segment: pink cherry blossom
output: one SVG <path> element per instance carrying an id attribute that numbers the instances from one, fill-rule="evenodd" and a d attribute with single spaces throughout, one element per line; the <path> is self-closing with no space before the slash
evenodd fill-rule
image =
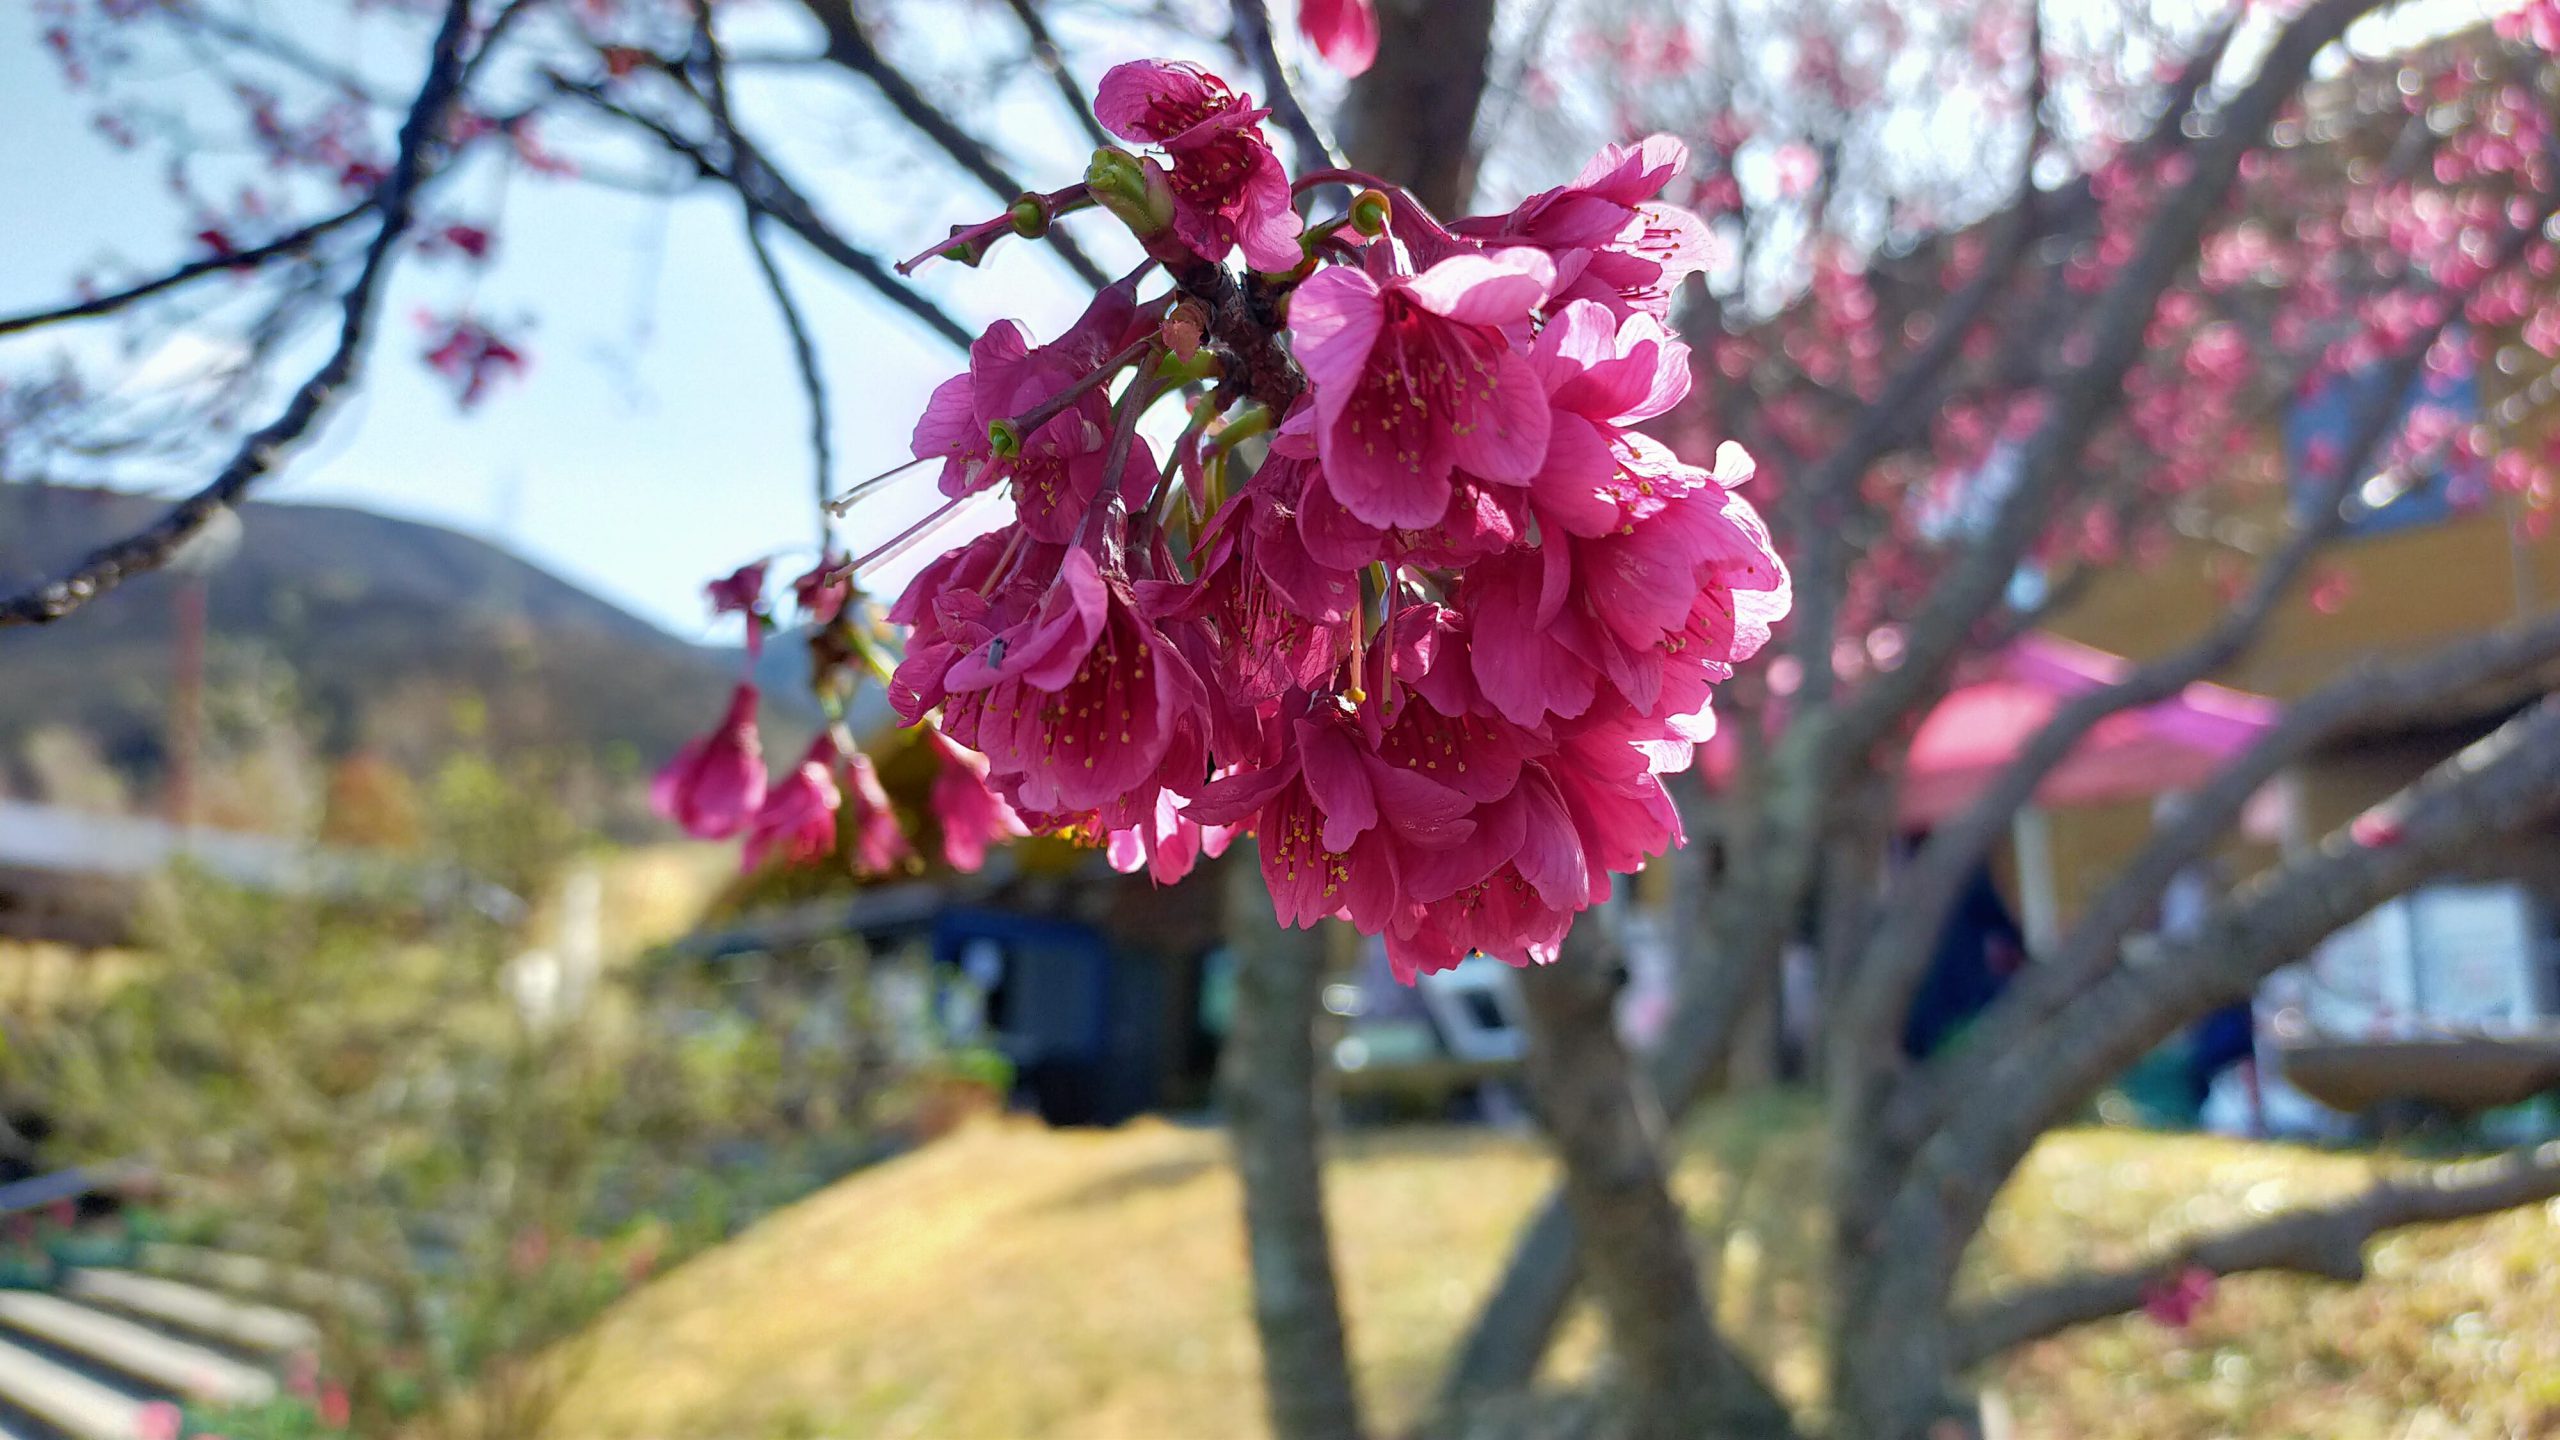
<path id="1" fill-rule="evenodd" d="M 985 757 L 953 740 L 936 727 L 927 726 L 924 734 L 940 765 L 928 798 L 941 835 L 944 858 L 955 869 L 971 873 L 981 868 L 991 845 L 1029 834 L 1020 817 L 988 783 L 989 763 Z"/>
<path id="2" fill-rule="evenodd" d="M 761 604 L 769 562 L 760 560 L 741 567 L 729 575 L 712 582 L 705 588 L 716 616 L 734 613 L 753 613 Z"/>
<path id="3" fill-rule="evenodd" d="M 2560 0 L 2529 0 L 2525 4 L 2500 16 L 2496 23 L 2497 34 L 2505 38 L 2522 41 L 2551 54 L 2560 55 Z"/>
<path id="4" fill-rule="evenodd" d="M 823 626 L 833 623 L 853 597 L 852 570 L 840 553 L 830 552 L 791 583 L 800 618 L 804 624 Z"/>
<path id="5" fill-rule="evenodd" d="M 941 490 L 955 498 L 1002 484 L 1008 486 L 1025 530 L 1038 540 L 1068 542 L 1105 480 L 1108 452 L 1109 403 L 1100 389 L 1089 390 L 1022 439 L 1015 454 L 998 454 L 989 435 L 994 422 L 1021 417 L 1101 365 L 1118 346 L 1132 309 L 1123 286 L 1101 294 L 1078 325 L 1053 346 L 1035 346 L 1024 326 L 1008 319 L 991 325 L 971 347 L 970 370 L 936 388 L 914 430 L 911 449 L 917 459 L 942 459 Z M 1151 485 L 1157 469 L 1147 444 L 1136 442 L 1120 474 L 1124 488 Z"/>
<path id="6" fill-rule="evenodd" d="M 1687 168 L 1688 147 L 1669 135 L 1653 135 L 1636 145 L 1605 145 L 1570 184 L 1532 196 L 1509 213 L 1458 220 L 1451 229 L 1487 243 L 1536 246 L 1553 254 L 1558 265 L 1554 300 L 1591 299 L 1618 311 L 1649 313 L 1659 320 L 1667 317 L 1672 294 L 1687 277 L 1720 262 L 1721 249 L 1695 213 L 1657 200 L 1663 189 Z"/>
<path id="7" fill-rule="evenodd" d="M 2169 1278 L 2154 1281 L 2144 1287 L 2142 1308 L 2146 1316 L 2161 1326 L 2182 1330 L 2189 1327 L 2211 1298 L 2216 1287 L 2215 1273 L 2201 1266 L 2188 1265 Z"/>
<path id="8" fill-rule="evenodd" d="M 985 692 L 976 741 L 1020 810 L 1044 812 L 1104 811 L 1109 824 L 1152 809 L 1151 782 L 1205 771 L 1205 692 L 1189 664 L 1138 606 L 1124 579 L 1104 577 L 1088 550 L 1067 551 L 1055 582 L 1032 615 L 962 655 L 943 679 L 951 693 Z"/>
<path id="9" fill-rule="evenodd" d="M 686 743 L 654 779 L 651 790 L 652 808 L 695 838 L 718 839 L 736 835 L 750 824 L 764 801 L 767 782 L 755 717 L 760 694 L 752 683 L 738 683 L 723 721 L 713 731 Z"/>
<path id="10" fill-rule="evenodd" d="M 1329 64 L 1347 76 L 1358 76 L 1375 62 L 1379 42 L 1379 24 L 1372 0 L 1299 0 L 1298 26 Z"/>
<path id="11" fill-rule="evenodd" d="M 870 757 L 857 750 L 843 757 L 844 820 L 852 829 L 852 864 L 856 874 L 886 874 L 913 852 Z"/>
<path id="12" fill-rule="evenodd" d="M 1104 846 L 1108 862 L 1117 872 L 1133 874 L 1145 871 L 1157 884 L 1172 884 L 1187 876 L 1199 858 L 1221 856 L 1236 833 L 1235 825 L 1201 825 L 1185 813 L 1184 803 L 1168 790 L 1157 792 L 1153 811 L 1134 825 L 1109 831 Z"/>
<path id="13" fill-rule="evenodd" d="M 1423 527 L 1439 522 L 1449 505 L 1453 469 L 1496 482 L 1523 483 L 1538 472 L 1550 434 L 1550 413 L 1538 374 L 1514 347 L 1505 327 L 1525 327 L 1554 285 L 1554 264 L 1536 250 L 1518 249 L 1448 258 L 1418 275 L 1377 279 L 1349 266 L 1326 269 L 1302 283 L 1292 303 L 1290 323 L 1298 357 L 1313 383 L 1317 447 L 1331 495 L 1355 518 L 1374 527 Z"/>
<path id="14" fill-rule="evenodd" d="M 1370 934 L 1380 931 L 1403 905 L 1398 874 L 1414 855 L 1459 845 L 1475 830 L 1465 795 L 1376 755 L 1347 715 L 1323 710 L 1288 727 L 1282 754 L 1265 765 L 1211 781 L 1189 808 L 1202 824 L 1251 823 L 1260 845 L 1260 863 L 1282 924 L 1302 926 L 1338 914 Z"/>
<path id="15" fill-rule="evenodd" d="M 1098 88 L 1094 112 L 1105 128 L 1122 139 L 1159 146 L 1169 161 L 1168 178 L 1176 200 L 1172 227 L 1182 241 L 1205 260 L 1222 260 L 1231 249 L 1241 249 L 1246 264 L 1271 273 L 1292 270 L 1302 258 L 1297 241 L 1303 225 L 1292 207 L 1289 178 L 1258 126 L 1269 112 L 1230 90 L 1220 78 L 1183 62 L 1151 60 L 1122 63 L 1104 74 Z"/>
<path id="16" fill-rule="evenodd" d="M 826 855 L 835 845 L 838 809 L 843 799 L 833 771 L 842 754 L 831 731 L 822 731 L 799 764 L 779 782 L 771 785 L 747 832 L 742 860 L 745 869 L 753 871 L 778 851 L 788 862 L 801 863 Z"/>

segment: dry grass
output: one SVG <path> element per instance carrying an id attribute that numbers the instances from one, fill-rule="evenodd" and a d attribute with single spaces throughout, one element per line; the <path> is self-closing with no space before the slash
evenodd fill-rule
<path id="1" fill-rule="evenodd" d="M 656 1282 L 608 1316 L 552 1440 L 787 1440 L 791 1437 L 1250 1436 L 1262 1433 L 1232 1182 L 1218 1135 L 1147 1122 L 1104 1134 L 986 1124 L 834 1187 Z M 2560 1434 L 2560 1220 L 2540 1209 L 2384 1243 L 2372 1285 L 2353 1291 L 2272 1278 L 2229 1283 L 2189 1332 L 2170 1332 L 2139 1318 L 2095 1327 L 2016 1355 L 1994 1377 L 2030 1437 L 2183 1440 L 2229 1434 L 2355 1440 Z M 1407 1131 L 1353 1135 L 1340 1151 L 1331 1189 L 1362 1383 L 1381 1429 L 1394 1434 L 1418 1419 L 1445 1353 L 1552 1168 L 1533 1142 L 1479 1132 Z M 2204 1139 L 2092 1131 L 2053 1136 L 2012 1191 L 1984 1248 L 1981 1283 L 2123 1257 L 2189 1228 L 2336 1192 L 2367 1172 L 2361 1159 Z M 1724 1316 L 1799 1398 L 1813 1393 L 1814 1287 L 1803 1272 L 1820 1220 L 1808 1205 L 1815 1156 L 1798 1108 L 1782 1103 L 1721 1117 L 1698 1130 L 1682 1187 L 1721 1246 Z M 1587 1374 L 1596 1345 L 1587 1316 L 1567 1339 L 1556 1377 Z M 2165 1197 L 2205 1198 L 2158 1214 Z"/>

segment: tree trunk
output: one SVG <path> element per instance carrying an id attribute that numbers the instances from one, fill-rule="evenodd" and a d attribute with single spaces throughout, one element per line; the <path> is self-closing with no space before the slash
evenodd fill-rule
<path id="1" fill-rule="evenodd" d="M 1535 1374 L 1573 1296 L 1579 1276 L 1580 1251 L 1571 1211 L 1561 1191 L 1550 1192 L 1519 1237 L 1493 1294 L 1486 1300 L 1451 1362 L 1438 1399 L 1443 1408 L 1461 1409 L 1477 1400 L 1522 1388 Z"/>
<path id="2" fill-rule="evenodd" d="M 1221 1065 L 1220 1087 L 1243 1191 L 1254 1317 L 1263 1361 L 1269 1418 L 1277 1440 L 1355 1440 L 1361 1433 L 1323 1202 L 1313 1027 L 1325 974 L 1325 948 L 1321 932 L 1280 927 L 1249 842 L 1240 841 L 1225 861 L 1226 935 L 1237 966 L 1234 1017 Z"/>
<path id="3" fill-rule="evenodd" d="M 1683 1212 L 1670 1191 L 1662 1112 L 1619 1040 L 1613 1014 L 1619 958 L 1607 910 L 1594 910 L 1578 920 L 1557 963 L 1523 972 L 1521 982 L 1531 1040 L 1528 1075 L 1542 1121 L 1565 1164 L 1564 1199 L 1575 1229 L 1592 1242 L 1582 1249 L 1589 1284 L 1605 1315 L 1629 1391 L 1631 1434 L 1639 1440 L 1716 1435 L 1781 1435 L 1790 1429 L 1783 1407 L 1722 1342 L 1707 1307 Z"/>
<path id="4" fill-rule="evenodd" d="M 1979 1433 L 1979 1403 L 1960 1393 L 1954 1378 L 1954 1349 L 1945 1287 L 1936 1281 L 1937 1253 L 1904 1253 L 1889 1240 L 1864 1255 L 1838 1257 L 1843 1282 L 1835 1287 L 1835 1301 L 1847 1317 L 1835 1323 L 1831 1363 L 1834 1440 L 1965 1440 Z"/>
<path id="5" fill-rule="evenodd" d="M 1379 0 L 1380 43 L 1375 65 L 1352 83 L 1336 125 L 1351 164 L 1407 187 L 1426 207 L 1446 219 L 1466 204 L 1474 188 L 1474 156 L 1471 139 L 1487 81 L 1495 0 Z"/>

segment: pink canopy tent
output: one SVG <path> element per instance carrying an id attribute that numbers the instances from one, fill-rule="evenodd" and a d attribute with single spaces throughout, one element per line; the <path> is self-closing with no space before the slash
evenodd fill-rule
<path id="1" fill-rule="evenodd" d="M 1974 800 L 2070 698 L 2122 680 L 2134 666 L 2121 657 L 2040 632 L 2025 637 L 1986 664 L 1980 676 L 1953 691 L 1927 716 L 1912 740 L 1900 802 L 1900 823 L 1914 829 L 1941 824 Z M 2198 682 L 2170 700 L 2113 715 L 2096 727 L 2038 789 L 2035 799 L 2044 807 L 2133 799 L 2195 788 L 2276 721 L 2280 706 L 2266 698 Z"/>

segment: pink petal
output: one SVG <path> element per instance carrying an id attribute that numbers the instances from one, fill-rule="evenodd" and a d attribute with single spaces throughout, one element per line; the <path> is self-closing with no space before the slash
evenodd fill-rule
<path id="1" fill-rule="evenodd" d="M 1526 319 L 1550 294 L 1556 281 L 1554 262 L 1540 250 L 1514 246 L 1486 253 L 1462 253 L 1443 260 L 1405 282 L 1410 294 L 1427 310 L 1460 323 L 1499 326 Z"/>
<path id="2" fill-rule="evenodd" d="M 1172 133 L 1157 124 L 1151 112 L 1160 100 L 1178 112 L 1206 106 L 1216 98 L 1199 71 L 1190 66 L 1159 60 L 1138 60 L 1117 65 L 1105 73 L 1097 88 L 1094 113 L 1105 129 L 1127 141 L 1150 142 L 1168 139 Z"/>

